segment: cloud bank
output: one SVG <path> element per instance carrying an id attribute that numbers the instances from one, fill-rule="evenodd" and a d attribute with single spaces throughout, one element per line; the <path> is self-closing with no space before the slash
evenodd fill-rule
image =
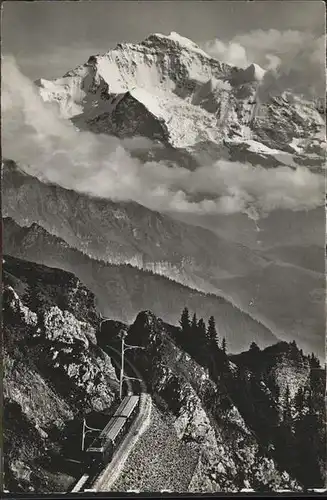
<path id="1" fill-rule="evenodd" d="M 326 57 L 325 42 L 325 36 L 317 37 L 313 33 L 293 30 L 279 31 L 274 29 L 266 30 L 255 30 L 249 33 L 237 36 L 228 42 L 224 42 L 218 39 L 212 40 L 201 44 L 202 48 L 211 56 L 223 62 L 244 68 L 255 62 L 267 71 L 262 89 L 262 93 L 269 91 L 273 93 L 277 93 L 287 88 L 310 97 L 316 96 L 325 97 L 326 80 L 325 61 Z"/>
<path id="2" fill-rule="evenodd" d="M 76 130 L 72 123 L 61 118 L 56 106 L 42 101 L 35 87 L 19 70 L 13 58 L 5 57 L 2 66 L 2 137 L 3 157 L 13 159 L 27 172 L 45 182 L 55 183 L 67 188 L 94 196 L 120 201 L 134 201 L 152 209 L 164 212 L 184 212 L 198 214 L 229 214 L 242 212 L 255 219 L 278 208 L 297 210 L 313 208 L 323 203 L 324 186 L 322 177 L 311 172 L 303 166 L 295 170 L 284 166 L 270 170 L 245 164 L 223 160 L 202 167 L 192 172 L 177 166 L 171 167 L 162 162 L 143 162 L 131 157 L 129 150 L 143 148 L 147 140 L 138 138 L 121 141 L 113 137 Z"/>

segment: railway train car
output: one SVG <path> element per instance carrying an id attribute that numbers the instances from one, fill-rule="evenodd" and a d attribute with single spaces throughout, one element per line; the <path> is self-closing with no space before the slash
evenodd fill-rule
<path id="1" fill-rule="evenodd" d="M 86 464 L 92 472 L 111 461 L 114 452 L 117 447 L 126 433 L 133 419 L 139 405 L 139 396 L 135 395 L 131 395 L 125 397 L 105 427 L 86 450 Z"/>

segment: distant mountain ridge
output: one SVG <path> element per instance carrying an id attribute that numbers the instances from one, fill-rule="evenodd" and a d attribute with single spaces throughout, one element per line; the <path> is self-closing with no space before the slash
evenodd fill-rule
<path id="1" fill-rule="evenodd" d="M 40 182 L 37 178 L 22 172 L 13 162 L 5 162 L 3 169 L 3 216 L 13 218 L 20 226 L 31 225 L 34 221 L 49 232 L 61 238 L 71 246 L 81 250 L 92 257 L 114 263 L 128 262 L 144 267 L 150 266 L 166 262 L 178 271 L 180 279 L 192 279 L 195 287 L 214 293 L 215 287 L 210 285 L 211 276 L 222 277 L 234 276 L 256 268 L 256 260 L 263 263 L 267 260 L 238 244 L 225 246 L 225 242 L 207 230 L 200 227 L 196 227 L 177 221 L 166 215 L 155 212 L 135 203 L 115 203 L 110 200 L 90 197 L 61 187 Z M 171 277 L 167 268 L 167 276 Z M 45 205 L 43 199 L 48 200 Z"/>
<path id="2" fill-rule="evenodd" d="M 186 304 L 200 315 L 207 318 L 214 313 L 217 317 L 217 324 L 222 334 L 226 336 L 231 352 L 238 352 L 247 349 L 253 339 L 263 348 L 278 340 L 276 336 L 263 325 L 239 309 L 222 297 L 211 294 L 205 294 L 162 276 L 127 265 L 116 265 L 92 259 L 74 248 L 68 246 L 63 240 L 51 235 L 35 224 L 29 228 L 22 228 L 9 219 L 4 219 L 5 237 L 4 248 L 10 255 L 40 264 L 62 269 L 75 274 L 92 290 L 96 297 L 98 306 L 103 316 L 119 321 L 132 322 L 141 309 L 150 309 L 167 321 L 173 324 L 178 323 L 182 309 Z"/>

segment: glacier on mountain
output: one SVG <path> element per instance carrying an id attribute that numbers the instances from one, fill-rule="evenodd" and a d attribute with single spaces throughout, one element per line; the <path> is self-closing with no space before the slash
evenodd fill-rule
<path id="1" fill-rule="evenodd" d="M 285 91 L 266 102 L 261 102 L 260 91 L 266 71 L 254 63 L 245 68 L 231 67 L 212 58 L 191 41 L 175 33 L 169 35 L 153 34 L 140 43 L 123 43 L 104 54 L 91 56 L 86 64 L 82 65 L 53 81 L 41 79 L 37 83 L 40 94 L 45 102 L 57 103 L 63 117 L 71 119 L 77 128 L 115 135 L 121 138 L 130 135 L 145 135 L 153 140 L 152 128 L 158 128 L 155 138 L 178 150 L 204 143 L 210 148 L 226 139 L 240 138 L 244 141 L 253 140 L 260 142 L 274 150 L 280 150 L 293 154 L 294 150 L 290 145 L 296 138 L 305 145 L 305 138 L 313 136 L 317 145 L 309 164 L 314 162 L 323 163 L 320 159 L 324 137 L 324 121 L 314 103 Z M 140 125 L 139 119 L 144 112 L 153 116 L 147 130 Z M 306 153 L 307 144 L 300 156 Z"/>

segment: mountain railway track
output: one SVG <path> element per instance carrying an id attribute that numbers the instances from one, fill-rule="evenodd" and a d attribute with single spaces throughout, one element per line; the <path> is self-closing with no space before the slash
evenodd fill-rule
<path id="1" fill-rule="evenodd" d="M 84 462 L 85 464 L 85 472 L 75 484 L 71 490 L 72 493 L 90 491 L 97 491 L 93 487 L 100 479 L 114 458 L 116 458 L 121 447 L 124 447 L 129 432 L 140 416 L 145 404 L 146 394 L 134 395 L 129 393 L 123 400 L 107 424 L 86 450 Z"/>

